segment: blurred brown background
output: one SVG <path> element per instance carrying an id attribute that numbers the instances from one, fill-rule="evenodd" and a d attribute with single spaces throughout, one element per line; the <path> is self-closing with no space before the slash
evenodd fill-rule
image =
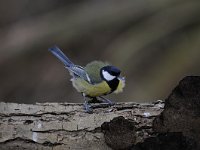
<path id="1" fill-rule="evenodd" d="M 180 79 L 187 75 L 199 75 L 200 71 L 200 0 L 129 0 L 125 1 L 117 0 L 89 0 L 85 1 L 81 0 L 61 0 L 57 1 L 53 0 L 20 0 L 18 1 L 8 0 L 0 2 L 0 100 L 8 102 L 32 103 L 39 102 L 82 102 L 82 97 L 72 87 L 69 74 L 62 65 L 47 49 L 56 44 L 71 58 L 73 62 L 80 65 L 84 65 L 93 60 L 100 60 L 107 61 L 117 66 L 122 69 L 123 74 L 126 78 L 126 88 L 122 94 L 108 96 L 116 101 L 129 101 L 144 102 L 153 101 L 159 99 L 165 99 Z"/>

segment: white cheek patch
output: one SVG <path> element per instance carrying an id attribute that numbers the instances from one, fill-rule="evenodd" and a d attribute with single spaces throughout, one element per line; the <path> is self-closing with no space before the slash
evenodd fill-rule
<path id="1" fill-rule="evenodd" d="M 104 78 L 108 81 L 110 81 L 114 79 L 115 77 L 116 79 L 116 77 L 110 74 L 106 71 L 102 70 L 104 71 L 102 73 Z"/>

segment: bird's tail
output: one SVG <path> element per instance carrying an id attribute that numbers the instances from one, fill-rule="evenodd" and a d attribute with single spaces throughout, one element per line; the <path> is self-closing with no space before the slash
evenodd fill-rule
<path id="1" fill-rule="evenodd" d="M 66 67 L 70 67 L 70 66 L 74 65 L 66 55 L 56 46 L 49 48 L 48 50 L 54 55 L 61 61 L 65 64 Z"/>

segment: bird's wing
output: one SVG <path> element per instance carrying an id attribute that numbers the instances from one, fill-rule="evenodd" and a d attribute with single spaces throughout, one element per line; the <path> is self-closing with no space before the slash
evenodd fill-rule
<path id="1" fill-rule="evenodd" d="M 89 82 L 90 84 L 90 79 L 86 72 L 85 71 L 83 67 L 76 65 L 71 61 L 70 60 L 57 46 L 53 46 L 55 47 L 49 48 L 49 51 L 61 61 L 64 63 L 65 67 L 66 68 L 68 69 L 73 77 L 79 77 Z"/>
<path id="2" fill-rule="evenodd" d="M 76 78 L 77 77 L 79 77 L 90 83 L 91 83 L 91 81 L 88 75 L 85 71 L 83 67 L 75 65 L 74 66 L 66 67 L 68 66 L 64 67 L 67 68 L 72 74 L 71 75 Z"/>

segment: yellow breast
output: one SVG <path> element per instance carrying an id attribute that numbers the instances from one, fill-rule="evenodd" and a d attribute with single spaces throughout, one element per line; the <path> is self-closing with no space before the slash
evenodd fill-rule
<path id="1" fill-rule="evenodd" d="M 86 81 L 80 78 L 79 78 L 74 79 L 73 77 L 72 82 L 73 86 L 75 87 L 78 92 L 84 93 L 88 96 L 92 97 L 96 97 L 100 96 L 105 95 L 111 92 L 111 89 L 108 84 L 104 81 L 100 83 L 96 84 L 92 85 L 94 84 L 90 84 Z"/>

